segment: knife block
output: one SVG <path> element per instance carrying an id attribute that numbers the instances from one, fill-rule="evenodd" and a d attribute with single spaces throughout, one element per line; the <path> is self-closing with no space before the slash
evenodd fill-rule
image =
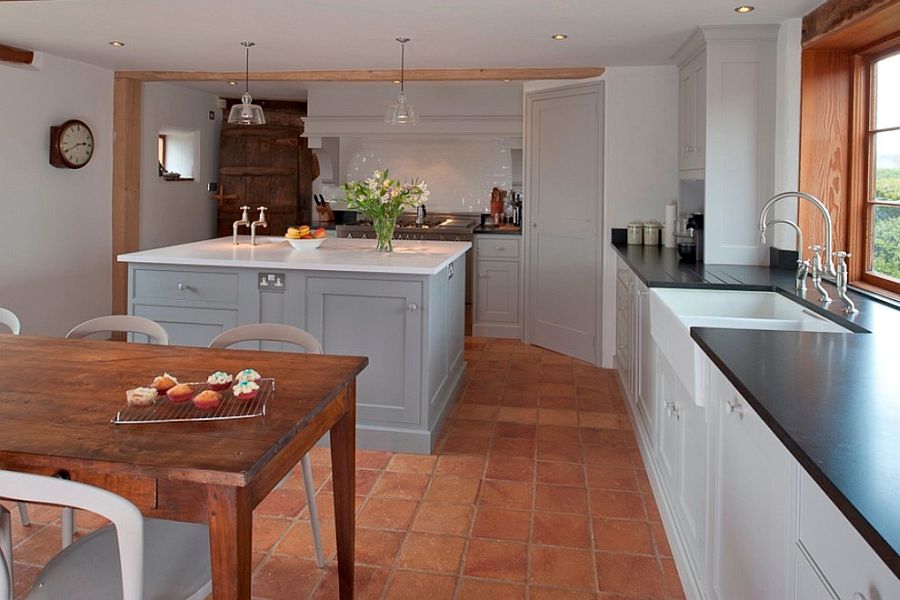
<path id="1" fill-rule="evenodd" d="M 317 223 L 323 223 L 325 222 L 330 223 L 334 221 L 334 214 L 332 209 L 330 205 L 326 203 L 325 205 L 316 205 L 317 219 Z"/>

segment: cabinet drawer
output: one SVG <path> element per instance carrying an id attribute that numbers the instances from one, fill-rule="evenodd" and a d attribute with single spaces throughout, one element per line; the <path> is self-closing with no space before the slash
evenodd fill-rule
<path id="1" fill-rule="evenodd" d="M 815 563 L 828 583 L 840 598 L 860 598 L 856 594 L 867 600 L 900 598 L 900 581 L 806 472 L 801 472 L 800 481 L 799 542 Z"/>
<path id="2" fill-rule="evenodd" d="M 519 259 L 519 246 L 520 240 L 511 236 L 507 236 L 503 238 L 487 238 L 481 237 L 477 238 L 477 252 L 478 258 L 503 259 L 503 258 L 514 259 Z"/>
<path id="3" fill-rule="evenodd" d="M 238 273 L 180 271 L 134 268 L 133 273 L 132 295 L 134 299 L 144 299 L 236 303 L 238 299 Z"/>

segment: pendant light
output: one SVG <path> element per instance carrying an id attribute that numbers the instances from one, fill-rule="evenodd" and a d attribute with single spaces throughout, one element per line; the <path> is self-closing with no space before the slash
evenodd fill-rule
<path id="1" fill-rule="evenodd" d="M 401 63 L 400 92 L 394 103 L 389 106 L 385 118 L 385 123 L 401 126 L 404 125 L 416 125 L 418 122 L 418 116 L 413 106 L 407 100 L 405 96 L 405 44 L 411 40 L 405 37 L 399 37 L 395 40 L 401 44 Z"/>
<path id="2" fill-rule="evenodd" d="M 266 120 L 261 106 L 252 103 L 253 99 L 249 92 L 249 58 L 250 48 L 255 45 L 253 42 L 243 41 L 240 44 L 246 48 L 245 91 L 241 99 L 241 104 L 236 104 L 231 107 L 228 119 L 228 124 L 251 125 L 264 125 Z"/>

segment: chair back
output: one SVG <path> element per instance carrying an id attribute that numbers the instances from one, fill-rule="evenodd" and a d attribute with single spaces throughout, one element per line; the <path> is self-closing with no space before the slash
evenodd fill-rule
<path id="1" fill-rule="evenodd" d="M 0 545 L 0 575 L 0 600 L 13 600 L 12 589 L 13 591 L 13 579 L 11 563 L 11 558 L 7 561 L 7 553 L 11 554 L 11 521 L 9 511 L 0 505 L 0 537 L 3 541 Z M 9 543 L 5 540 L 9 537 Z"/>
<path id="2" fill-rule="evenodd" d="M 107 518 L 115 526 L 120 558 L 124 600 L 143 600 L 144 520 L 140 512 L 131 502 L 109 491 L 81 483 L 48 476 L 0 470 L 0 497 L 22 501 L 69 506 L 89 511 Z M 2 531 L 3 538 L 11 534 L 7 531 Z"/>
<path id="3" fill-rule="evenodd" d="M 66 338 L 73 339 L 80 339 L 96 333 L 109 332 L 123 332 L 144 334 L 153 340 L 159 345 L 169 345 L 168 335 L 163 327 L 154 321 L 142 317 L 127 315 L 111 315 L 94 318 L 79 324 L 66 334 Z"/>
<path id="4" fill-rule="evenodd" d="M 21 327 L 20 321 L 15 313 L 8 309 L 0 307 L 0 324 L 4 325 L 9 328 L 13 335 L 20 335 Z"/>
<path id="5" fill-rule="evenodd" d="M 235 344 L 248 341 L 264 341 L 288 343 L 302 347 L 306 353 L 323 354 L 322 344 L 309 332 L 289 325 L 265 323 L 267 324 L 251 324 L 239 326 L 224 332 L 212 340 L 208 347 L 223 349 Z"/>

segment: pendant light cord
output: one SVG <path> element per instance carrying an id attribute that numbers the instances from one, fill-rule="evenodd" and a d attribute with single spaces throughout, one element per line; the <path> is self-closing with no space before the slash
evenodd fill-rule
<path id="1" fill-rule="evenodd" d="M 405 93 L 404 92 L 405 80 L 405 42 L 401 42 L 401 94 Z"/>
<path id="2" fill-rule="evenodd" d="M 245 93 L 249 93 L 249 57 L 250 47 L 248 44 L 246 47 L 245 78 Z"/>

